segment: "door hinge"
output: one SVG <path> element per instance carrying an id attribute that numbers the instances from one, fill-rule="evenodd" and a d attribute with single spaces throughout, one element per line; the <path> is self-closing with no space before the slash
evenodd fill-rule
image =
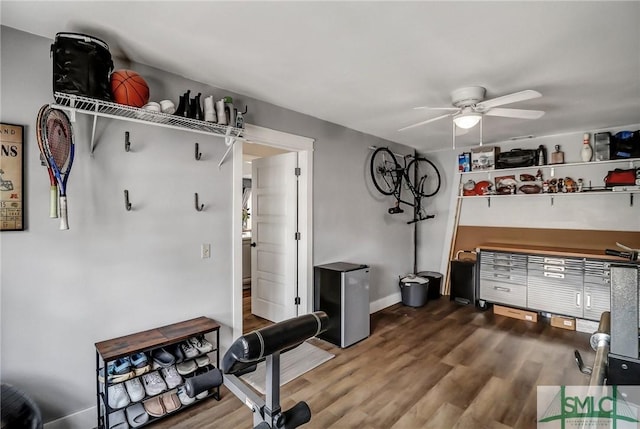
<path id="1" fill-rule="evenodd" d="M 294 305 L 299 305 L 301 304 L 301 300 L 300 297 L 295 297 L 294 303 L 296 304 Z"/>
<path id="2" fill-rule="evenodd" d="M 300 232 L 296 232 L 294 236 L 295 238 L 295 240 L 301 240 L 301 234 Z"/>
<path id="3" fill-rule="evenodd" d="M 296 176 L 300 176 L 301 174 L 301 169 L 300 167 L 296 167 L 294 171 L 295 175 Z"/>

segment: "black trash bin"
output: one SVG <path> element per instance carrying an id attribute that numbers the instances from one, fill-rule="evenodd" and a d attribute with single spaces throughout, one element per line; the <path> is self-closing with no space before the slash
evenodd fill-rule
<path id="1" fill-rule="evenodd" d="M 433 271 L 423 271 L 418 273 L 417 272 L 417 276 L 425 278 L 429 280 L 428 297 L 429 300 L 439 299 L 441 295 L 440 291 L 443 274 Z"/>
<path id="2" fill-rule="evenodd" d="M 429 279 L 411 274 L 410 274 L 400 279 L 399 285 L 401 290 L 402 303 L 407 306 L 416 307 L 422 307 L 428 302 Z"/>

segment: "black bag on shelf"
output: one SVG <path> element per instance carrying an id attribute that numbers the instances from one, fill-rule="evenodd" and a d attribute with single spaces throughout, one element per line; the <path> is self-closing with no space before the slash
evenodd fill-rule
<path id="1" fill-rule="evenodd" d="M 56 34 L 55 40 L 51 47 L 51 55 L 53 59 L 53 91 L 105 100 L 111 100 L 111 95 L 109 77 L 113 67 L 113 61 L 107 44 L 99 39 L 85 34 L 64 32 Z"/>
<path id="2" fill-rule="evenodd" d="M 497 157 L 496 164 L 496 169 L 501 169 L 523 167 L 528 167 L 536 165 L 538 151 L 535 149 L 513 149 L 507 152 L 500 152 Z"/>

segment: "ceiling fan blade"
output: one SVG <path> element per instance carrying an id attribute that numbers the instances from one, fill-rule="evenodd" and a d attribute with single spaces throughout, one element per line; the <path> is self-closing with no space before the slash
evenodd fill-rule
<path id="1" fill-rule="evenodd" d="M 402 131 L 410 129 L 416 127 L 432 122 L 448 117 L 454 115 L 452 114 L 446 114 L 440 116 L 423 121 L 420 122 L 400 129 L 397 131 Z"/>
<path id="2" fill-rule="evenodd" d="M 495 98 L 488 100 L 482 101 L 475 106 L 481 109 L 488 109 L 499 106 L 516 102 L 523 101 L 535 98 L 541 97 L 541 94 L 539 92 L 532 90 L 525 90 L 518 92 Z"/>
<path id="3" fill-rule="evenodd" d="M 515 109 L 507 108 L 493 108 L 483 114 L 490 116 L 496 116 L 512 118 L 529 119 L 537 119 L 543 116 L 545 113 L 544 111 L 534 110 Z"/>
<path id="4" fill-rule="evenodd" d="M 439 110 L 456 111 L 460 109 L 456 107 L 433 107 L 425 106 L 421 106 L 419 107 L 415 107 L 412 109 L 417 110 L 421 110 L 425 109 L 432 110 Z"/>

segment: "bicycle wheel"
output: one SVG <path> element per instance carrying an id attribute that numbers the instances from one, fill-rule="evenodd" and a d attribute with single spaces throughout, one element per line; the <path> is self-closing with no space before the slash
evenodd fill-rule
<path id="1" fill-rule="evenodd" d="M 439 172 L 435 165 L 432 162 L 425 158 L 420 157 L 411 160 L 407 167 L 407 172 L 417 194 L 421 197 L 430 197 L 435 195 L 439 190 L 441 186 L 441 177 Z"/>
<path id="2" fill-rule="evenodd" d="M 371 158 L 370 168 L 372 181 L 378 191 L 385 195 L 392 195 L 395 193 L 399 186 L 402 168 L 391 151 L 387 147 L 382 147 L 375 150 Z"/>

